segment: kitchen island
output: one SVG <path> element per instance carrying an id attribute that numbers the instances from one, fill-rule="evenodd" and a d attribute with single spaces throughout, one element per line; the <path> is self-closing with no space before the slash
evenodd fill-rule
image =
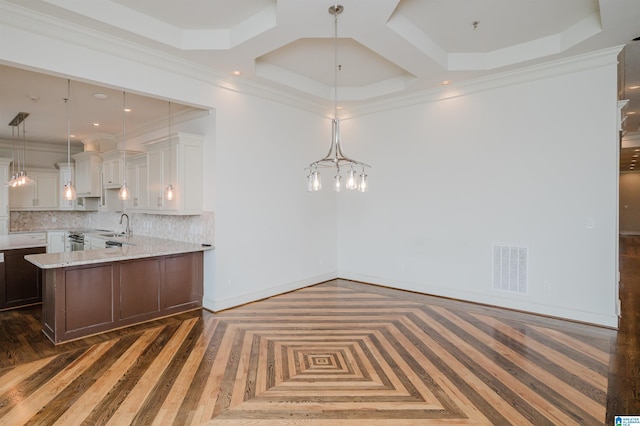
<path id="1" fill-rule="evenodd" d="M 43 270 L 43 333 L 56 344 L 203 307 L 203 251 L 210 250 L 209 246 L 141 236 L 114 236 L 109 240 L 123 245 L 104 249 L 28 255 L 24 258 Z"/>

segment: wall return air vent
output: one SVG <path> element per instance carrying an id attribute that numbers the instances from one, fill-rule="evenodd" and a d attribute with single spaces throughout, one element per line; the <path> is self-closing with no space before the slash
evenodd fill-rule
<path id="1" fill-rule="evenodd" d="M 492 290 L 517 294 L 524 295 L 528 294 L 528 249 L 523 247 L 518 247 L 499 245 L 493 245 L 493 279 Z"/>

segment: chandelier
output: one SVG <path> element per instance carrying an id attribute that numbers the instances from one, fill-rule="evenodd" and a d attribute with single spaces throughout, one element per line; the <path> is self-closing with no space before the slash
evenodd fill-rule
<path id="1" fill-rule="evenodd" d="M 347 157 L 342 151 L 340 135 L 340 122 L 338 119 L 338 71 L 342 68 L 338 63 L 338 15 L 342 13 L 344 9 L 342 5 L 333 5 L 327 11 L 334 16 L 334 117 L 332 120 L 332 132 L 331 141 L 328 153 L 321 159 L 310 164 L 305 170 L 309 171 L 307 178 L 307 190 L 311 192 L 322 190 L 322 185 L 320 173 L 318 169 L 323 168 L 335 168 L 335 173 L 333 182 L 333 186 L 336 192 L 340 192 L 343 186 L 342 179 L 342 172 L 346 173 L 346 183 L 344 187 L 349 190 L 357 190 L 364 193 L 368 188 L 367 177 L 365 170 L 370 165 Z"/>
<path id="2" fill-rule="evenodd" d="M 30 115 L 26 112 L 19 112 L 12 120 L 9 124 L 12 128 L 12 154 L 13 158 L 12 165 L 12 175 L 10 180 L 5 184 L 10 187 L 15 187 L 33 185 L 34 181 L 28 176 L 25 170 L 26 148 L 26 126 L 25 119 Z M 20 138 L 20 124 L 22 124 L 23 131 L 22 144 Z M 16 150 L 15 132 L 17 128 L 17 132 L 18 146 Z M 17 150 L 17 161 L 16 158 L 16 152 Z"/>

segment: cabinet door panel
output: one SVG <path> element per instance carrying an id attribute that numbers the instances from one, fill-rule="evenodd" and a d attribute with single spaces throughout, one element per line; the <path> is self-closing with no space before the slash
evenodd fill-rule
<path id="1" fill-rule="evenodd" d="M 41 271 L 34 265 L 25 260 L 24 256 L 28 254 L 36 254 L 45 252 L 45 248 L 35 248 L 4 251 L 5 288 L 3 300 L 0 301 L 0 308 L 14 307 L 42 302 L 41 278 Z"/>
<path id="2" fill-rule="evenodd" d="M 192 303 L 196 303 L 202 299 L 202 292 L 200 283 L 202 282 L 202 253 L 198 252 L 176 256 L 166 258 L 165 263 L 164 286 L 164 292 L 165 298 L 163 308 L 169 308 L 176 307 Z"/>
<path id="3" fill-rule="evenodd" d="M 160 263 L 159 259 L 153 259 L 131 262 L 123 262 L 120 266 L 120 315 L 119 319 L 122 320 L 157 312 L 160 310 L 159 302 L 160 292 L 159 284 L 160 280 Z"/>
<path id="4" fill-rule="evenodd" d="M 67 270 L 65 274 L 64 298 L 65 302 L 65 332 L 69 332 L 95 326 L 114 322 L 114 305 L 113 269 L 111 265 L 104 266 Z"/>
<path id="5" fill-rule="evenodd" d="M 41 208 L 45 208 L 58 209 L 59 194 L 58 189 L 58 176 L 54 174 L 55 175 L 42 175 L 36 176 L 36 207 Z"/>
<path id="6" fill-rule="evenodd" d="M 149 209 L 160 209 L 163 207 L 164 183 L 164 153 L 161 149 L 154 151 L 148 152 L 148 179 Z"/>
<path id="7" fill-rule="evenodd" d="M 12 187 L 10 190 L 10 204 L 11 208 L 30 208 L 34 206 L 35 194 L 35 190 L 34 186 L 23 186 L 19 187 Z"/>

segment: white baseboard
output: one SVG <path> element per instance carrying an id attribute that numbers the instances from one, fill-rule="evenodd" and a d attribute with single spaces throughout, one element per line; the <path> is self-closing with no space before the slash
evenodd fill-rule
<path id="1" fill-rule="evenodd" d="M 207 298 L 203 299 L 203 307 L 215 312 L 235 307 L 252 302 L 299 289 L 337 278 L 337 273 L 333 272 L 313 277 L 298 281 L 272 287 L 255 292 L 248 293 L 230 298 L 224 299 L 217 299 L 215 300 Z"/>
<path id="2" fill-rule="evenodd" d="M 340 278 L 378 285 L 391 288 L 442 297 L 499 307 L 530 313 L 612 328 L 618 328 L 618 317 L 614 312 L 610 315 L 602 313 L 585 311 L 569 308 L 537 303 L 526 300 L 519 300 L 515 298 L 505 298 L 504 296 L 458 290 L 437 286 L 431 286 L 418 283 L 395 280 L 344 271 L 339 271 Z"/>

